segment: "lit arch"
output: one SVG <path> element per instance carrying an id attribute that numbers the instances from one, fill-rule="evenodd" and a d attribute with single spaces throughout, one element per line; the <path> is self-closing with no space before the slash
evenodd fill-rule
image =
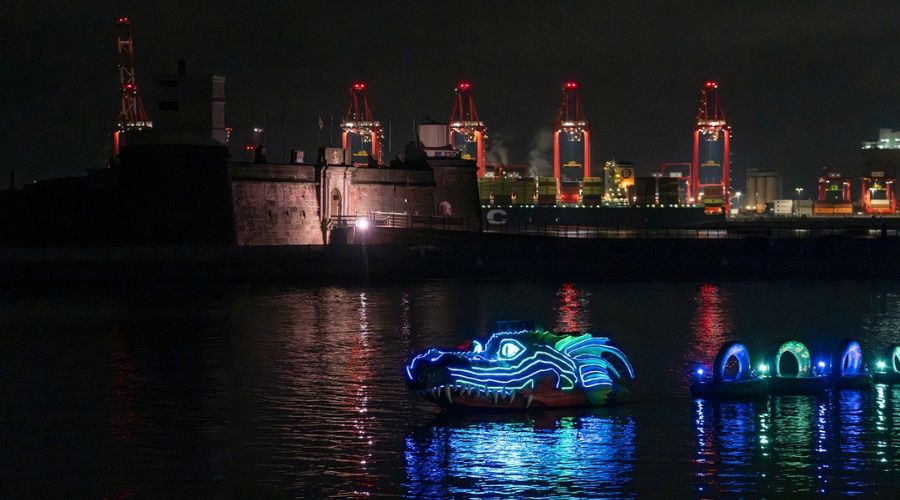
<path id="1" fill-rule="evenodd" d="M 852 339 L 844 339 L 835 352 L 832 359 L 832 377 L 851 376 L 862 374 L 862 353 L 860 344 Z"/>
<path id="2" fill-rule="evenodd" d="M 811 370 L 812 366 L 810 353 L 808 349 L 802 342 L 795 340 L 789 340 L 782 343 L 777 350 L 774 360 L 774 369 L 775 375 L 779 377 L 794 376 L 781 374 L 780 363 L 783 355 L 790 354 L 797 360 L 798 370 L 796 377 L 807 377 L 811 375 Z"/>
<path id="3" fill-rule="evenodd" d="M 714 364 L 714 382 L 750 380 L 750 360 L 748 350 L 743 344 L 736 342 L 727 342 L 720 350 L 716 357 Z M 735 358 L 738 364 L 738 371 L 733 378 L 727 379 L 725 373 L 725 369 L 728 362 L 732 357 Z"/>

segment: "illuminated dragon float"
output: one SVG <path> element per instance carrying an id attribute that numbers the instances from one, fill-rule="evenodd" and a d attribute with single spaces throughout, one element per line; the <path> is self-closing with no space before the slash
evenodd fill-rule
<path id="1" fill-rule="evenodd" d="M 621 400 L 630 393 L 624 383 L 635 379 L 634 369 L 623 352 L 611 344 L 608 338 L 585 334 L 560 334 L 532 329 L 494 333 L 483 343 L 477 340 L 468 341 L 456 350 L 445 351 L 433 348 L 414 354 L 406 364 L 405 373 L 408 386 L 427 400 L 444 408 L 484 409 L 488 410 L 581 407 L 600 406 Z"/>

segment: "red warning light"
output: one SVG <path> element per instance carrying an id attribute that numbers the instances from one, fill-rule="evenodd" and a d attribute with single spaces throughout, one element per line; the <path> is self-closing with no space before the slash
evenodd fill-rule
<path id="1" fill-rule="evenodd" d="M 366 88 L 366 84 L 361 82 L 356 82 L 358 83 L 354 83 L 352 87 L 355 90 L 365 90 Z"/>
<path id="2" fill-rule="evenodd" d="M 472 85 L 468 82 L 460 82 L 457 89 L 465 91 L 470 90 L 471 86 Z"/>
<path id="3" fill-rule="evenodd" d="M 117 19 L 117 23 L 120 24 L 125 24 L 129 23 L 129 19 L 126 17 L 121 17 Z"/>
<path id="4" fill-rule="evenodd" d="M 576 89 L 579 87 L 578 86 L 577 82 L 572 81 L 565 83 L 565 89 Z"/>
<path id="5" fill-rule="evenodd" d="M 132 82 L 125 82 L 123 85 L 124 90 L 129 91 L 134 91 L 136 88 L 136 84 Z"/>
<path id="6" fill-rule="evenodd" d="M 254 144 L 248 144 L 244 146 L 244 149 L 247 151 L 253 151 L 256 149 L 256 145 Z"/>
<path id="7" fill-rule="evenodd" d="M 714 81 L 708 81 L 705 83 L 705 87 L 708 89 L 716 89 L 718 86 L 716 82 Z"/>

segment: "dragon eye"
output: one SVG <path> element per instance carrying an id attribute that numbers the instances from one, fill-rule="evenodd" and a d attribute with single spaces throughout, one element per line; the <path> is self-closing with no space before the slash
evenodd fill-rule
<path id="1" fill-rule="evenodd" d="M 478 341 L 473 339 L 472 344 L 472 351 L 477 354 L 483 352 L 483 348 L 482 344 Z"/>
<path id="2" fill-rule="evenodd" d="M 514 359 L 524 351 L 524 347 L 523 347 L 517 342 L 513 340 L 506 340 L 501 343 L 498 353 L 500 358 L 507 359 Z"/>

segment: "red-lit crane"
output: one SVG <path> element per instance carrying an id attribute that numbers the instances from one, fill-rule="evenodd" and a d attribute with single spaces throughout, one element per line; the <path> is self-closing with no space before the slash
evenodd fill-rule
<path id="1" fill-rule="evenodd" d="M 583 178 L 591 176 L 590 155 L 590 126 L 584 115 L 577 83 L 571 81 L 564 84 L 562 88 L 562 99 L 555 125 L 554 138 L 554 175 L 559 186 L 559 197 L 561 203 L 578 203 L 580 186 Z"/>
<path id="2" fill-rule="evenodd" d="M 116 42 L 119 77 L 122 93 L 117 122 L 117 129 L 114 135 L 114 154 L 118 157 L 120 148 L 123 144 L 123 138 L 122 133 L 131 130 L 139 130 L 152 127 L 152 123 L 148 119 L 142 103 L 135 76 L 134 59 L 134 48 L 130 20 L 126 17 L 119 17 L 116 23 Z"/>
<path id="3" fill-rule="evenodd" d="M 718 84 L 713 81 L 707 81 L 701 90 L 700 105 L 693 134 L 693 154 L 691 166 L 691 194 L 698 198 L 697 202 L 702 201 L 708 212 L 721 212 L 723 206 L 725 214 L 729 213 L 730 205 L 730 146 L 732 131 L 726 120 L 724 110 L 721 105 L 718 92 Z M 701 152 L 701 143 L 706 147 Z"/>
<path id="4" fill-rule="evenodd" d="M 366 83 L 356 82 L 350 88 L 350 101 L 345 119 L 341 124 L 342 130 L 342 147 L 350 151 L 353 165 L 363 166 L 369 165 L 371 160 L 377 165 L 383 165 L 382 149 L 383 131 L 380 122 L 374 119 L 367 98 Z"/>
<path id="5" fill-rule="evenodd" d="M 450 120 L 450 144 L 460 152 L 462 159 L 475 159 L 478 169 L 478 178 L 484 177 L 485 172 L 485 149 L 486 125 L 479 119 L 471 91 L 471 84 L 467 82 L 460 82 L 455 89 L 455 98 Z"/>

